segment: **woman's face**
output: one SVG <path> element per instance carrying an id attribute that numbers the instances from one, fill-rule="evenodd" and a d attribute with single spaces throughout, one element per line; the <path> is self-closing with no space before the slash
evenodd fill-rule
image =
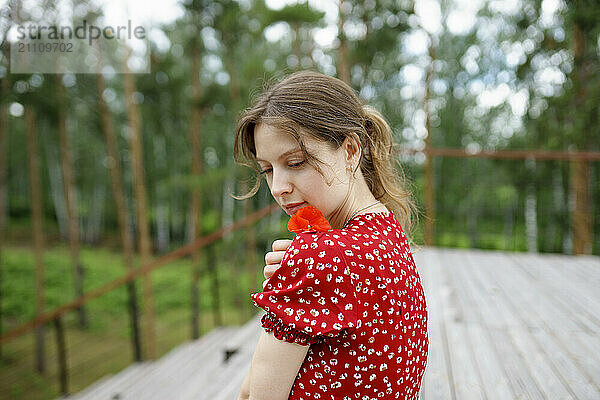
<path id="1" fill-rule="evenodd" d="M 327 144 L 319 142 L 308 135 L 303 135 L 303 142 L 309 152 L 325 163 L 321 168 L 323 176 L 314 167 L 308 164 L 296 140 L 290 135 L 272 126 L 260 123 L 254 130 L 254 140 L 256 151 L 256 158 L 269 187 L 273 197 L 289 216 L 295 214 L 299 208 L 310 205 L 320 210 L 326 218 L 330 218 L 333 212 L 343 204 L 349 188 L 349 176 L 346 171 L 346 159 L 343 147 L 333 150 Z"/>

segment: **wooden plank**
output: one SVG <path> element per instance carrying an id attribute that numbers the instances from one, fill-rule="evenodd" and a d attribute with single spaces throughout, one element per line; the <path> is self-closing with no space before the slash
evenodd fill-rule
<path id="1" fill-rule="evenodd" d="M 595 257 L 585 256 L 570 256 L 554 254 L 545 254 L 540 256 L 549 261 L 563 263 L 568 268 L 571 273 L 577 275 L 579 282 L 592 288 L 600 286 L 600 257 L 594 256 Z"/>
<path id="2" fill-rule="evenodd" d="M 537 343 L 533 339 L 530 332 L 531 329 L 540 329 L 535 327 L 519 326 L 511 322 L 502 332 L 513 342 L 515 351 L 523 356 L 524 364 L 528 369 L 537 384 L 539 389 L 543 394 L 543 398 L 569 398 L 570 394 L 567 391 L 564 386 L 558 383 L 558 378 L 554 372 L 549 366 L 549 361 L 544 353 Z M 489 390 L 488 394 L 490 398 L 497 398 L 501 399 L 514 397 L 506 394 L 500 395 L 496 390 Z M 508 306 L 501 307 L 505 299 L 497 298 L 495 304 L 506 310 L 510 310 Z M 481 300 L 480 301 L 487 302 L 488 298 L 480 293 L 474 296 Z M 506 272 L 510 272 L 511 264 L 506 262 L 502 267 Z M 486 282 L 490 283 L 499 281 L 494 279 L 487 279 Z M 494 267 L 501 264 L 498 262 L 494 262 Z M 477 291 L 478 286 L 470 286 Z M 498 370 L 503 370 L 499 365 Z M 503 258 L 500 254 L 498 258 Z"/>
<path id="3" fill-rule="evenodd" d="M 563 394 L 569 395 L 562 385 L 556 387 L 555 383 L 557 379 L 556 375 L 548 368 L 548 359 L 545 359 L 545 355 L 532 339 L 528 329 L 524 327 L 510 326 L 505 328 L 515 346 L 516 351 L 522 354 L 526 354 L 525 363 L 534 378 L 538 384 L 539 389 L 543 392 L 545 398 L 566 398 L 561 395 Z M 504 391 L 509 389 L 502 386 L 491 386 L 487 392 L 489 398 L 493 398 L 504 399 L 514 397 Z M 488 302 L 488 298 L 484 296 L 480 286 L 469 286 L 477 292 L 473 297 L 479 299 L 473 301 Z M 497 364 L 497 371 L 502 371 L 503 367 Z M 497 304 L 501 304 L 501 300 L 496 300 Z M 487 331 L 487 337 L 491 336 Z M 485 308 L 490 308 L 487 304 Z M 496 353 L 499 357 L 503 356 Z M 474 269 L 478 266 L 472 266 Z"/>
<path id="4" fill-rule="evenodd" d="M 556 351 L 556 343 L 552 335 L 544 330 L 534 331 L 534 335 L 540 343 L 548 352 L 552 361 L 565 383 L 572 391 L 574 395 L 573 398 L 582 399 L 596 399 L 600 398 L 600 390 L 597 384 L 586 376 L 588 374 L 582 374 L 582 369 L 577 366 L 569 356 L 562 351 Z"/>
<path id="5" fill-rule="evenodd" d="M 120 391 L 120 395 L 122 399 L 142 399 L 149 400 L 155 398 L 168 398 L 186 382 L 199 372 L 200 367 L 211 368 L 214 366 L 214 359 L 211 355 L 219 354 L 215 345 L 224 338 L 230 335 L 234 328 L 228 327 L 221 327 L 213 330 L 193 343 L 187 352 L 187 357 L 177 364 L 166 363 L 159 368 L 155 368 L 148 374 L 136 382 L 132 382 L 129 386 Z"/>
<path id="6" fill-rule="evenodd" d="M 434 249 L 424 248 L 412 254 L 422 281 L 426 297 L 428 316 L 428 332 L 429 344 L 427 364 L 422 383 L 421 396 L 422 400 L 439 399 L 443 400 L 456 398 L 451 383 L 451 373 L 448 356 L 449 352 L 447 344 L 445 327 L 443 323 L 443 310 L 441 302 L 441 287 L 436 265 L 440 262 L 439 256 Z"/>
<path id="7" fill-rule="evenodd" d="M 572 356 L 582 367 L 584 371 L 588 372 L 590 377 L 600 377 L 600 352 L 592 346 L 593 341 L 587 340 L 582 340 L 578 337 L 573 337 L 574 330 L 567 331 L 560 326 L 553 331 L 562 337 L 560 338 Z M 564 294 L 567 297 L 574 297 L 579 291 L 580 285 L 575 284 L 571 288 L 572 292 Z M 600 328 L 590 334 L 589 332 L 582 330 L 588 337 L 592 336 L 596 338 L 600 336 Z M 574 310 L 572 310 L 571 314 L 576 314 L 580 319 L 586 316 Z"/>
<path id="8" fill-rule="evenodd" d="M 600 396 L 600 388 L 597 382 L 594 384 L 594 377 L 600 376 L 600 358 L 598 353 L 589 351 L 586 342 L 581 342 L 578 337 L 573 337 L 573 332 L 578 331 L 577 327 L 567 329 L 563 319 L 543 330 L 548 335 L 544 338 L 551 338 L 553 349 L 560 349 L 560 353 L 569 359 L 570 368 L 577 368 L 582 382 L 590 382 L 593 388 Z M 570 291 L 563 290 L 560 297 L 569 298 L 576 297 L 577 285 L 571 285 Z M 548 307 L 541 307 L 542 312 L 551 315 L 545 318 L 551 320 L 554 311 Z M 583 317 L 580 313 L 574 311 L 564 318 L 573 318 L 573 314 L 577 314 L 577 317 Z M 585 392 L 588 388 L 584 383 L 581 390 Z M 542 262 L 539 258 L 533 260 L 533 263 Z M 562 369 L 559 370 L 568 373 L 573 373 Z M 600 333 L 600 329 L 597 329 L 596 334 Z M 559 356 L 558 360 L 563 360 Z M 558 288 L 555 292 L 559 292 Z"/>
<path id="9" fill-rule="evenodd" d="M 223 327 L 215 329 L 218 332 L 210 340 L 200 344 L 197 348 L 193 350 L 194 356 L 191 360 L 184 365 L 174 365 L 167 370 L 163 370 L 154 379 L 145 381 L 143 387 L 131 398 L 150 400 L 154 399 L 159 400 L 170 398 L 173 393 L 179 393 L 191 382 L 203 382 L 204 385 L 208 385 L 211 381 L 211 371 L 222 362 L 222 355 L 217 345 L 232 335 L 236 328 L 232 327 Z"/>
<path id="10" fill-rule="evenodd" d="M 577 297 L 577 285 L 569 285 L 565 284 L 562 288 L 548 288 L 544 285 L 537 285 L 534 293 L 531 289 L 537 279 L 532 282 L 527 282 L 527 285 L 520 285 L 521 289 L 519 293 L 531 307 L 520 307 L 529 312 L 529 318 L 537 318 L 541 324 L 547 331 L 551 332 L 556 336 L 558 340 L 569 346 L 573 345 L 572 353 L 576 354 L 582 344 L 576 345 L 570 337 L 572 332 L 581 330 L 587 332 L 595 327 L 587 321 L 585 316 L 569 299 Z M 543 261 L 532 257 L 526 266 L 532 269 L 540 268 Z M 541 267 L 544 271 L 543 275 L 552 275 L 553 265 L 545 264 Z M 522 273 L 522 267 L 518 267 L 515 271 L 515 275 Z M 515 284 L 521 284 L 520 280 Z M 596 328 L 594 332 L 600 332 Z M 569 279 L 563 279 L 564 282 Z"/>
<path id="11" fill-rule="evenodd" d="M 566 266 L 574 265 L 574 268 L 579 268 L 579 263 L 571 261 L 572 257 L 565 257 L 568 259 L 563 261 L 556 259 L 550 261 L 550 269 L 553 279 L 549 280 L 553 284 L 552 291 L 554 292 L 558 291 L 564 294 L 561 298 L 564 299 L 565 305 L 570 308 L 570 314 L 587 320 L 585 325 L 594 332 L 600 332 L 600 298 L 598 286 L 594 287 L 590 286 L 586 282 L 600 279 L 593 279 L 600 277 L 600 268 L 580 277 L 575 277 L 565 274 L 564 270 Z"/>
<path id="12" fill-rule="evenodd" d="M 485 399 L 484 384 L 479 373 L 479 367 L 476 362 L 470 337 L 466 325 L 477 323 L 476 314 L 468 307 L 464 291 L 464 281 L 458 277 L 466 266 L 462 259 L 449 252 L 443 258 L 445 265 L 438 265 L 439 270 L 437 275 L 450 285 L 452 304 L 454 308 L 453 320 L 445 320 L 448 331 L 448 342 L 450 351 L 455 391 L 458 399 Z"/>
<path id="13" fill-rule="evenodd" d="M 471 288 L 477 293 L 478 301 L 482 314 L 482 321 L 488 329 L 504 329 L 514 323 L 514 316 L 509 313 L 504 307 L 498 307 L 501 297 L 500 289 L 496 282 L 490 280 L 488 275 L 482 272 L 483 261 L 480 259 L 482 255 L 477 253 L 461 251 L 459 256 L 464 259 L 462 262 L 469 265 L 469 272 L 464 278 Z"/>
<path id="14" fill-rule="evenodd" d="M 523 261 L 510 254 L 505 261 L 511 272 L 499 278 L 506 291 L 511 293 L 511 299 L 515 304 L 514 309 L 518 311 L 524 323 L 531 323 L 540 328 L 578 329 L 577 325 L 573 319 L 569 318 L 569 313 L 560 293 L 549 290 L 544 282 L 543 276 L 548 274 L 548 266 L 541 267 L 530 256 L 526 262 L 526 267 L 522 267 Z M 532 273 L 526 270 L 537 272 Z M 495 276 L 499 275 L 494 272 Z"/>
<path id="15" fill-rule="evenodd" d="M 259 321 L 253 318 L 237 332 L 246 335 L 246 340 L 240 348 L 238 352 L 231 357 L 228 362 L 220 365 L 212 373 L 213 379 L 207 384 L 200 385 L 194 382 L 178 395 L 178 399 L 183 400 L 226 400 L 235 399 L 240 390 L 244 379 L 249 371 L 252 357 L 262 331 Z"/>
<path id="16" fill-rule="evenodd" d="M 541 306 L 545 306 L 546 302 L 554 303 L 557 310 L 561 310 L 570 323 L 580 325 L 582 329 L 586 329 L 590 332 L 600 332 L 600 316 L 596 316 L 600 307 L 600 300 L 597 294 L 598 290 L 587 289 L 582 283 L 583 278 L 579 279 L 572 275 L 565 272 L 564 266 L 569 262 L 565 260 L 557 261 L 550 261 L 543 257 L 511 255 L 512 259 L 524 277 L 528 276 L 530 284 L 537 286 L 536 290 L 544 295 L 544 302 L 538 302 Z M 552 315 L 551 320 L 546 322 L 551 325 L 556 324 L 560 327 L 564 326 Z"/>
<path id="17" fill-rule="evenodd" d="M 198 393 L 198 395 L 194 397 L 183 398 L 180 400 L 229 400 L 236 399 L 241 389 L 243 381 L 248 373 L 250 366 L 252 354 L 248 356 L 245 354 L 241 354 L 232 357 L 231 363 L 227 368 L 222 370 L 222 375 L 219 376 L 220 380 L 219 385 L 221 386 L 219 390 L 206 394 L 204 393 Z M 255 340 L 258 341 L 258 336 Z"/>
<path id="18" fill-rule="evenodd" d="M 498 277 L 492 274 L 501 267 L 504 275 L 512 274 L 512 269 L 486 256 L 485 252 L 464 252 L 464 255 L 472 265 L 477 266 L 471 269 L 476 282 L 489 288 L 491 282 L 497 282 L 498 296 L 496 300 L 490 303 L 494 315 L 503 315 L 505 325 L 498 328 L 489 330 L 491 340 L 495 345 L 498 352 L 501 356 L 500 361 L 507 379 L 514 394 L 512 398 L 521 399 L 541 399 L 545 398 L 536 381 L 532 376 L 530 371 L 526 366 L 525 359 L 526 355 L 519 352 L 510 339 L 508 332 L 508 327 L 518 327 L 522 325 L 514 309 L 507 309 L 505 288 L 501 285 Z"/>
<path id="19" fill-rule="evenodd" d="M 547 273 L 530 258 L 527 262 L 527 268 L 534 272 L 524 271 L 519 260 L 512 255 L 501 256 L 490 254 L 488 261 L 496 265 L 503 265 L 501 272 L 489 269 L 492 276 L 504 290 L 510 305 L 514 303 L 512 309 L 520 318 L 521 323 L 532 327 L 547 328 L 578 329 L 574 321 L 569 318 L 569 313 L 558 293 L 551 293 L 540 280 L 539 276 Z M 560 320 L 560 325 L 556 324 Z"/>
<path id="20" fill-rule="evenodd" d="M 467 326 L 482 382 L 486 382 L 483 386 L 485 397 L 490 400 L 495 399 L 501 400 L 508 399 L 513 396 L 506 376 L 501 365 L 500 356 L 491 340 L 488 330 L 491 328 L 487 325 L 484 315 L 491 316 L 495 315 L 490 311 L 489 300 L 490 294 L 482 291 L 482 287 L 473 285 L 472 270 L 478 266 L 471 264 L 469 260 L 462 257 L 464 268 L 457 268 L 456 280 L 462 283 L 460 291 L 463 295 L 465 311 L 472 314 L 473 323 L 468 323 Z"/>
<path id="21" fill-rule="evenodd" d="M 472 346 L 464 323 L 460 323 L 448 321 L 446 326 L 448 330 L 448 342 L 450 353 L 450 357 L 452 368 L 452 375 L 455 393 L 457 399 L 486 399 L 483 388 L 484 386 L 478 373 L 478 367 L 474 363 L 471 351 Z"/>
<path id="22" fill-rule="evenodd" d="M 84 394 L 78 393 L 76 399 L 77 400 L 89 400 L 112 399 L 118 394 L 119 394 L 123 387 L 131 384 L 150 372 L 154 367 L 151 362 L 135 362 L 112 377 L 101 385 L 97 386 L 94 390 L 88 391 L 86 390 Z"/>
<path id="23" fill-rule="evenodd" d="M 519 350 L 521 354 L 526 354 L 525 361 L 534 378 L 539 384 L 539 388 L 544 394 L 544 398 L 552 398 L 565 399 L 572 398 L 573 394 L 561 381 L 560 376 L 553 367 L 546 353 L 541 346 L 533 336 L 532 332 L 542 330 L 537 328 L 532 329 L 511 327 L 508 331 L 513 342 Z"/>
<path id="24" fill-rule="evenodd" d="M 485 398 L 489 400 L 503 400 L 512 398 L 512 394 L 508 380 L 501 365 L 501 360 L 491 340 L 491 336 L 487 330 L 487 326 L 471 324 L 468 327 L 472 340 L 472 344 L 475 351 L 477 363 L 480 369 L 479 372 L 482 378 Z"/>
<path id="25" fill-rule="evenodd" d="M 499 281 L 505 291 L 507 300 L 506 304 L 514 310 L 518 309 L 530 314 L 526 318 L 533 319 L 537 318 L 541 324 L 546 325 L 539 329 L 531 330 L 532 334 L 546 354 L 555 373 L 556 379 L 564 384 L 567 391 L 571 393 L 573 398 L 593 398 L 586 396 L 594 390 L 593 386 L 586 377 L 588 373 L 574 361 L 565 340 L 569 340 L 566 329 L 574 329 L 575 324 L 570 324 L 566 317 L 563 321 L 563 326 L 556 324 L 550 327 L 547 322 L 551 320 L 548 314 L 554 311 L 548 307 L 551 298 L 532 290 L 532 284 L 524 279 L 514 279 L 510 282 L 511 286 L 507 286 L 508 281 L 504 283 L 496 270 L 489 270 Z M 518 277 L 523 275 L 519 268 L 512 264 L 508 264 L 513 272 L 513 277 Z M 543 300 L 536 302 L 532 300 L 534 296 Z M 493 260 L 495 256 L 491 256 L 488 260 Z"/>

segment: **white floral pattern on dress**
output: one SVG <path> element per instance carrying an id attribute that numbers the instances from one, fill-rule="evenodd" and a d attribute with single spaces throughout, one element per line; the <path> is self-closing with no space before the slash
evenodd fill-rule
<path id="1" fill-rule="evenodd" d="M 262 293 L 252 293 L 253 304 L 267 311 L 261 321 L 263 328 L 282 341 L 311 346 L 292 387 L 289 399 L 417 399 L 428 356 L 427 311 L 426 298 L 404 232 L 392 213 L 367 213 L 355 217 L 345 229 L 335 229 L 325 232 L 298 233 L 287 250 L 279 268 L 268 281 Z"/>

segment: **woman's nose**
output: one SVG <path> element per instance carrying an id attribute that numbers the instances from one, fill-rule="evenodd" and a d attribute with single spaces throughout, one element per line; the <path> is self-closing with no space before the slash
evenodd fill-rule
<path id="1" fill-rule="evenodd" d="M 272 173 L 272 180 L 270 189 L 273 197 L 276 198 L 289 193 L 292 191 L 292 186 L 287 174 L 281 171 L 278 171 L 274 169 Z"/>

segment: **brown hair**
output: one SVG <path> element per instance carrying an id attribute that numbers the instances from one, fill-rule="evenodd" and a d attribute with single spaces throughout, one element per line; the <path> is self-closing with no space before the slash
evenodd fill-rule
<path id="1" fill-rule="evenodd" d="M 245 199 L 254 195 L 259 189 L 261 180 L 254 142 L 254 129 L 261 122 L 278 128 L 292 135 L 298 143 L 307 161 L 320 172 L 319 160 L 308 152 L 303 143 L 301 133 L 308 134 L 316 139 L 331 145 L 332 149 L 338 149 L 346 137 L 353 136 L 359 140 L 362 151 L 359 167 L 374 197 L 382 202 L 397 218 L 410 241 L 417 216 L 417 208 L 408 187 L 408 183 L 394 150 L 392 131 L 382 115 L 372 107 L 362 104 L 355 92 L 349 85 L 334 77 L 311 71 L 301 71 L 290 75 L 278 83 L 266 88 L 255 100 L 252 106 L 244 111 L 239 120 L 235 134 L 234 151 L 234 158 L 237 163 L 253 168 L 257 174 L 256 185 L 246 194 L 234 198 Z"/>

